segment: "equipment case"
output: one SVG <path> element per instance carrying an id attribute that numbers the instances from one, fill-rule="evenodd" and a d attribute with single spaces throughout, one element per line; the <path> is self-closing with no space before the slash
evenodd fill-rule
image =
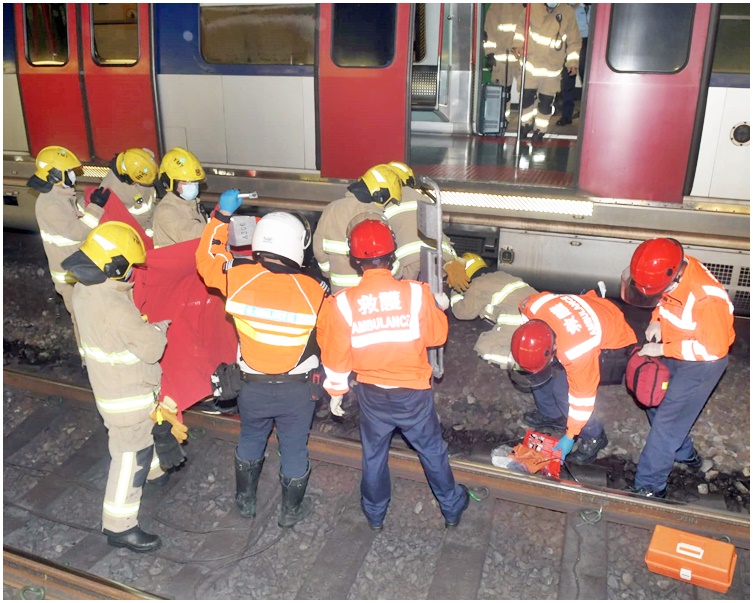
<path id="1" fill-rule="evenodd" d="M 644 560 L 649 570 L 655 573 L 694 584 L 717 592 L 726 593 L 731 585 L 737 560 L 735 548 L 732 544 L 657 525 Z"/>
<path id="2" fill-rule="evenodd" d="M 483 85 L 482 92 L 482 115 L 480 133 L 485 136 L 498 136 L 504 133 L 506 127 L 505 118 L 503 113 L 506 97 L 505 86 L 488 83 Z"/>

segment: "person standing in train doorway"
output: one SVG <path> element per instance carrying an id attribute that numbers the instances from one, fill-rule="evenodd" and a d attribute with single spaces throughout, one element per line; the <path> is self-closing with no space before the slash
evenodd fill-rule
<path id="1" fill-rule="evenodd" d="M 303 216 L 282 212 L 269 212 L 256 224 L 251 241 L 252 257 L 235 257 L 227 249 L 228 232 L 231 215 L 240 207 L 239 191 L 232 189 L 221 194 L 218 208 L 203 233 L 196 255 L 197 268 L 206 285 L 217 289 L 226 297 L 225 310 L 233 317 L 239 338 L 238 359 L 241 387 L 237 400 L 241 421 L 240 435 L 234 461 L 236 481 L 236 503 L 242 517 L 253 518 L 256 514 L 257 488 L 264 463 L 267 441 L 275 424 L 281 456 L 280 477 L 282 500 L 278 521 L 279 527 L 290 528 L 308 516 L 313 509 L 313 501 L 305 495 L 311 472 L 307 444 L 315 407 L 311 379 L 319 364 L 315 332 L 317 317 L 325 295 L 324 286 L 301 272 L 305 250 L 311 243 L 311 229 Z"/>
<path id="2" fill-rule="evenodd" d="M 159 363 L 167 343 L 167 331 L 170 321 L 147 323 L 133 302 L 133 283 L 130 279 L 133 267 L 145 263 L 146 253 L 143 242 L 134 228 L 122 222 L 110 221 L 99 225 L 93 229 L 79 250 L 61 264 L 79 279 L 73 291 L 73 308 L 80 328 L 89 377 L 97 408 L 108 431 L 108 446 L 111 457 L 102 511 L 102 528 L 111 546 L 127 548 L 138 553 L 154 551 L 161 545 L 160 537 L 141 530 L 138 518 L 143 485 L 148 481 L 163 483 L 168 478 L 160 464 L 179 464 L 183 458 L 177 439 L 167 430 L 158 445 L 159 456 L 155 454 L 154 423 L 149 414 L 156 408 L 162 373 Z M 168 450 L 170 461 L 163 455 Z"/>
<path id="3" fill-rule="evenodd" d="M 629 350 L 638 340 L 617 305 L 592 291 L 582 295 L 560 295 L 544 292 L 530 296 L 520 303 L 521 314 L 527 319 L 513 334 L 511 344 L 511 357 L 508 363 L 508 372 L 513 382 L 531 387 L 536 407 L 535 411 L 524 414 L 523 421 L 535 429 L 546 428 L 565 429 L 565 434 L 553 449 L 561 451 L 563 463 L 568 456 L 577 464 L 590 464 L 608 443 L 603 425 L 593 416 L 599 384 L 602 376 L 600 362 L 604 350 L 623 350 L 625 361 Z M 578 449 L 570 455 L 578 437 Z"/>
<path id="4" fill-rule="evenodd" d="M 137 148 L 129 148 L 116 155 L 110 163 L 110 169 L 100 184 L 100 188 L 111 191 L 122 203 L 148 236 L 153 237 L 152 227 L 155 191 L 153 185 L 158 173 L 158 167 L 154 159 L 154 155 L 149 149 Z"/>
<path id="5" fill-rule="evenodd" d="M 691 468 L 699 468 L 703 462 L 692 442 L 690 431 L 727 367 L 729 348 L 735 340 L 733 306 L 726 291 L 708 269 L 696 259 L 685 255 L 682 245 L 674 239 L 659 238 L 642 242 L 633 254 L 629 267 L 622 274 L 621 298 L 626 302 L 639 307 L 654 308 L 645 334 L 647 342 L 638 355 L 660 357 L 670 372 L 669 388 L 659 406 L 646 409 L 646 413 L 651 427 L 637 466 L 634 485 L 630 491 L 644 497 L 666 498 L 668 478 L 675 462 L 682 463 Z"/>
<path id="6" fill-rule="evenodd" d="M 369 525 L 375 531 L 382 530 L 391 495 L 388 457 L 391 438 L 395 429 L 399 429 L 418 454 L 431 489 L 437 499 L 447 527 L 456 527 L 469 502 L 469 490 L 454 480 L 435 405 L 431 382 L 432 370 L 427 358 L 427 347 L 444 345 L 448 332 L 448 322 L 444 310 L 450 305 L 445 293 L 433 296 L 427 284 L 409 280 L 396 280 L 391 273 L 396 247 L 394 236 L 384 218 L 376 219 L 365 213 L 364 219 L 356 217 L 347 232 L 350 253 L 363 276 L 359 285 L 339 292 L 326 301 L 320 315 L 317 337 L 322 350 L 322 360 L 326 376 L 324 386 L 331 396 L 330 409 L 335 416 L 343 416 L 342 397 L 348 392 L 350 372 L 357 374 L 357 393 L 360 410 L 360 430 L 363 449 L 361 492 L 361 505 Z"/>
<path id="7" fill-rule="evenodd" d="M 154 212 L 154 247 L 162 247 L 194 239 L 200 238 L 209 219 L 201 204 L 199 197 L 199 185 L 205 181 L 205 173 L 201 164 L 194 154 L 177 146 L 164 154 L 160 165 L 158 178 L 155 182 L 155 186 L 161 198 Z"/>
<path id="8" fill-rule="evenodd" d="M 62 146 L 50 146 L 41 150 L 36 158 L 36 170 L 27 183 L 29 187 L 39 192 L 35 207 L 35 213 L 55 290 L 62 297 L 65 306 L 71 316 L 77 346 L 83 365 L 85 361 L 78 328 L 73 309 L 72 300 L 75 277 L 60 266 L 63 260 L 79 249 L 86 237 L 98 223 L 103 214 L 108 195 L 95 191 L 86 209 L 78 200 L 75 189 L 76 176 L 84 174 L 81 163 L 74 153 Z"/>
<path id="9" fill-rule="evenodd" d="M 581 45 L 581 38 L 573 9 L 568 4 L 549 3 L 545 4 L 534 3 L 530 4 L 530 24 L 525 80 L 521 106 L 521 137 L 525 139 L 532 130 L 532 140 L 538 141 L 542 140 L 549 127 L 550 119 L 554 112 L 554 97 L 560 90 L 561 73 L 564 67 L 571 75 L 575 75 L 579 65 Z M 513 51 L 518 58 L 522 58 L 525 39 L 525 19 L 516 30 Z M 538 96 L 538 106 L 533 106 Z"/>
<path id="10" fill-rule="evenodd" d="M 563 69 L 561 87 L 562 116 L 556 123 L 560 126 L 565 126 L 571 124 L 574 117 L 574 111 L 576 96 L 576 75 L 571 73 L 570 69 Z M 584 79 L 590 20 L 590 4 L 576 3 L 578 4 L 569 4 L 574 10 L 577 21 L 578 28 L 581 35 L 581 45 L 578 69 L 578 74 L 583 84 Z"/>
<path id="11" fill-rule="evenodd" d="M 487 38 L 484 44 L 484 52 L 492 59 L 491 82 L 497 84 L 505 86 L 505 116 L 509 122 L 510 114 L 509 102 L 513 80 L 517 80 L 517 87 L 520 88 L 520 75 L 521 71 L 519 58 L 512 51 L 516 29 L 525 26 L 525 5 L 521 3 L 491 3 L 486 14 L 484 29 Z"/>

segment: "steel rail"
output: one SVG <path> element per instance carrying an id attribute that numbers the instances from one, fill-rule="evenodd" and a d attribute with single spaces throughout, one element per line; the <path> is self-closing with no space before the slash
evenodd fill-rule
<path id="1" fill-rule="evenodd" d="M 457 481 L 471 485 L 487 487 L 494 497 L 501 499 L 560 512 L 571 512 L 587 509 L 601 509 L 602 519 L 629 526 L 650 529 L 659 524 L 714 538 L 727 538 L 737 547 L 750 549 L 750 519 L 746 516 L 667 501 L 657 501 L 628 495 L 619 491 L 544 478 L 520 473 L 470 461 L 451 459 L 451 465 Z M 63 397 L 85 408 L 91 408 L 94 401 L 91 389 L 64 384 L 22 372 L 4 369 L 4 384 L 32 390 L 39 394 Z M 309 439 L 309 452 L 312 459 L 360 470 L 362 450 L 360 442 L 338 438 L 311 432 Z M 224 439 L 237 442 L 239 421 L 235 418 L 218 415 L 209 415 L 189 410 L 184 420 L 189 427 L 205 429 Z M 394 475 L 416 481 L 426 481 L 417 454 L 407 450 L 391 448 L 389 459 L 390 470 Z"/>
<path id="2" fill-rule="evenodd" d="M 69 567 L 66 567 L 26 552 L 4 545 L 3 550 L 3 584 L 23 591 L 20 598 L 31 598 L 62 600 L 144 600 L 165 598 Z"/>

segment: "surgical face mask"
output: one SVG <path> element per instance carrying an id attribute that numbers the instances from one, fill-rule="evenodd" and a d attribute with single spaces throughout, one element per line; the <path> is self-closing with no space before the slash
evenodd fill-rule
<path id="1" fill-rule="evenodd" d="M 182 191 L 180 195 L 183 199 L 189 201 L 194 200 L 198 196 L 199 188 L 199 184 L 196 182 L 187 182 L 182 185 Z"/>
<path id="2" fill-rule="evenodd" d="M 551 9 L 555 9 L 558 5 L 558 3 L 546 3 L 546 6 Z"/>

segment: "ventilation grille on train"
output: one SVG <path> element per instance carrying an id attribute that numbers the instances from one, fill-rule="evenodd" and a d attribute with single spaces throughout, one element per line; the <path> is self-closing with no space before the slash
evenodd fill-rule
<path id="1" fill-rule="evenodd" d="M 735 266 L 727 264 L 705 263 L 704 265 L 725 288 L 729 295 L 734 307 L 736 315 L 750 315 L 750 268 L 743 266 Z"/>

